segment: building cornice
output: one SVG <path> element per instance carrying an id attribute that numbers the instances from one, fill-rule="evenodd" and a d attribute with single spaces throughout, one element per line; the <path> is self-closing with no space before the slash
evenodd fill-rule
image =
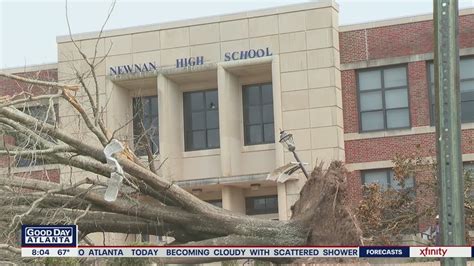
<path id="1" fill-rule="evenodd" d="M 312 2 L 288 5 L 249 11 L 220 15 L 212 16 L 168 22 L 140 26 L 136 26 L 118 29 L 107 30 L 102 32 L 102 37 L 107 37 L 152 31 L 162 30 L 182 27 L 195 26 L 205 24 L 216 23 L 251 18 L 294 12 L 320 8 L 331 7 L 338 11 L 340 6 L 333 0 L 322 0 Z M 71 35 L 75 41 L 89 39 L 94 39 L 98 37 L 100 32 L 96 31 L 97 32 L 90 32 L 75 34 Z M 68 35 L 64 35 L 56 37 L 57 43 L 70 42 L 72 37 Z"/>
<path id="2" fill-rule="evenodd" d="M 21 67 L 16 67 L 0 69 L 1 72 L 10 74 L 17 73 L 33 72 L 38 71 L 44 70 L 57 69 L 57 63 L 45 63 L 47 64 L 28 65 Z"/>
<path id="3" fill-rule="evenodd" d="M 353 31 L 373 28 L 404 24 L 419 22 L 424 21 L 428 21 L 433 19 L 433 13 L 427 13 L 429 14 L 424 14 L 413 16 L 407 16 L 382 20 L 373 21 L 362 23 L 346 25 L 339 25 L 339 31 L 342 32 Z M 466 8 L 459 11 L 459 15 L 461 16 L 474 14 L 474 8 Z"/>

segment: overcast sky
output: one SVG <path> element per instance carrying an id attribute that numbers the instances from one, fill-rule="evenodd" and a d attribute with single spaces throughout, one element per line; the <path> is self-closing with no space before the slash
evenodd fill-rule
<path id="1" fill-rule="evenodd" d="M 65 15 L 65 0 L 48 1 L 0 0 L 0 68 L 19 67 L 27 65 L 57 62 L 56 36 L 68 34 Z M 298 3 L 309 2 L 304 0 L 218 0 L 205 1 L 191 0 L 164 0 L 144 1 L 118 0 L 113 13 L 105 29 L 111 29 L 150 24 L 244 11 Z M 372 1 L 350 0 L 336 0 L 340 6 L 340 25 L 349 24 L 428 13 L 432 13 L 432 1 L 426 0 L 376 0 Z M 70 19 L 73 33 L 89 32 L 99 30 L 107 14 L 111 1 L 86 1 L 70 0 L 68 6 Z M 474 7 L 474 0 L 459 0 L 460 8 Z"/>

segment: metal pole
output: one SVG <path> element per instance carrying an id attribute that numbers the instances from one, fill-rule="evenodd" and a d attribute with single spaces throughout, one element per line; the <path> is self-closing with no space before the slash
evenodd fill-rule
<path id="1" fill-rule="evenodd" d="M 435 58 L 434 66 L 436 111 L 437 160 L 439 183 L 439 193 L 441 236 L 441 242 L 443 246 L 458 246 L 465 245 L 464 224 L 464 196 L 462 170 L 460 106 L 459 69 L 458 26 L 458 0 L 434 0 Z M 466 258 L 446 258 L 442 260 L 442 265 L 466 265 Z"/>
<path id="2" fill-rule="evenodd" d="M 309 176 L 304 166 L 297 155 L 295 151 L 293 150 L 292 152 L 295 158 L 299 164 L 301 169 L 302 169 L 303 172 L 307 179 L 309 179 Z"/>

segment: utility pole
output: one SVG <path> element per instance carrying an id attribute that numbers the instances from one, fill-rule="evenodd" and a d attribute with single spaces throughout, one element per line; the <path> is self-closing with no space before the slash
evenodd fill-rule
<path id="1" fill-rule="evenodd" d="M 465 245 L 464 197 L 464 182 L 462 172 L 460 105 L 459 68 L 458 25 L 458 0 L 434 0 L 434 24 L 435 40 L 434 53 L 435 57 L 434 66 L 436 111 L 437 160 L 439 183 L 439 195 L 441 235 L 441 242 L 443 246 L 460 246 Z M 441 265 L 466 265 L 466 258 L 444 258 Z"/>

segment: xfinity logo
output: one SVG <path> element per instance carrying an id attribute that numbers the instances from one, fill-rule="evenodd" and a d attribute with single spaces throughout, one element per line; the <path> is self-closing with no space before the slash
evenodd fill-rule
<path id="1" fill-rule="evenodd" d="M 440 256 L 444 257 L 446 255 L 447 251 L 447 249 L 445 248 L 431 248 L 427 247 L 425 248 L 420 250 L 420 254 L 418 255 L 425 256 Z"/>

